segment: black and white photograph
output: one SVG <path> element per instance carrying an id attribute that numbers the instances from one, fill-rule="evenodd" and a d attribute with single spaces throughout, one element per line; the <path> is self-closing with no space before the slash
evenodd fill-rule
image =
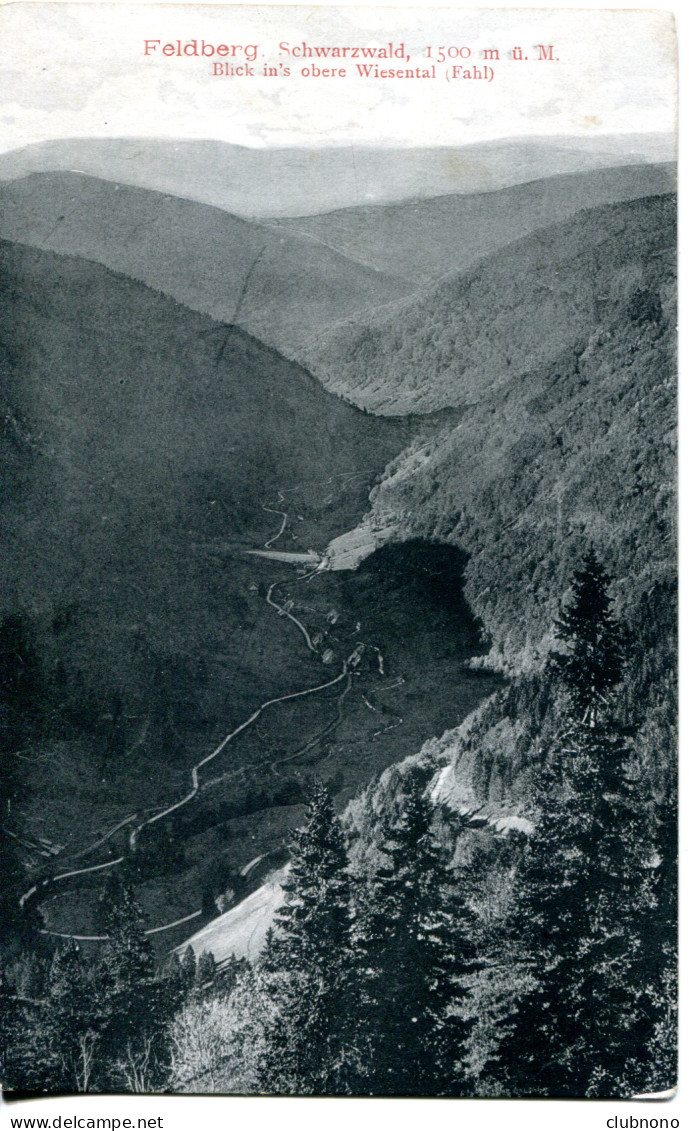
<path id="1" fill-rule="evenodd" d="M 89 1095 L 599 1100 L 672 1097 L 677 1085 L 676 45 L 672 14 L 655 10 L 334 8 L 20 2 L 0 9 L 0 580 L 0 1079 L 5 1100 Z"/>

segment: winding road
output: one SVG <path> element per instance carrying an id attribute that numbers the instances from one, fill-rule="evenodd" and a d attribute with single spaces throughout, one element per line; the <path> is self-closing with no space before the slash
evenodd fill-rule
<path id="1" fill-rule="evenodd" d="M 301 621 L 283 606 L 272 600 L 272 594 L 279 582 L 275 582 L 269 587 L 266 598 L 267 603 L 278 612 L 278 616 L 285 616 L 294 623 L 302 634 L 309 650 L 313 653 L 318 654 L 318 649 L 315 647 L 308 631 Z"/>
<path id="2" fill-rule="evenodd" d="M 264 511 L 282 516 L 282 523 L 280 528 L 277 533 L 264 543 L 264 548 L 267 549 L 282 536 L 287 524 L 289 516 L 287 512 L 276 510 L 264 504 L 262 508 Z M 278 502 L 285 502 L 284 494 L 278 491 Z"/>
<path id="3" fill-rule="evenodd" d="M 343 663 L 342 672 L 337 677 L 317 686 L 266 701 L 258 708 L 242 723 L 226 736 L 218 746 L 212 752 L 191 768 L 192 789 L 180 800 L 140 824 L 132 831 L 129 841 L 131 849 L 135 847 L 137 837 L 142 829 L 153 824 L 189 803 L 196 795 L 200 787 L 198 771 L 222 753 L 230 742 L 239 734 L 249 726 L 270 706 L 310 695 L 335 685 L 346 678 L 351 657 Z"/>
<path id="4" fill-rule="evenodd" d="M 359 643 L 343 662 L 340 673 L 331 679 L 299 691 L 266 700 L 241 723 L 225 736 L 215 748 L 190 768 L 191 788 L 182 798 L 135 825 L 129 836 L 129 848 L 134 851 L 139 836 L 142 831 L 189 804 L 202 788 L 198 773 L 221 755 L 235 738 L 249 727 L 270 707 L 315 694 L 342 683 L 346 686 L 337 700 L 337 713 L 329 723 L 297 751 L 266 764 L 269 770 L 274 773 L 278 766 L 294 760 L 303 754 L 340 723 L 343 717 L 343 704 L 352 684 L 352 672 L 358 667 L 365 648 L 370 646 Z M 56 883 L 71 878 L 103 872 L 119 866 L 126 857 L 122 854 L 114 859 L 87 867 L 68 870 L 39 880 L 20 896 L 19 905 L 23 908 L 29 899 L 45 890 L 51 890 Z M 279 616 L 288 618 L 300 632 L 310 652 L 319 655 L 307 628 L 292 612 L 272 598 L 279 582 L 275 582 L 267 589 L 266 602 Z M 96 841 L 77 855 L 84 856 L 107 842 L 116 832 L 137 819 L 138 813 L 133 813 L 121 820 Z M 57 937 L 79 941 L 105 941 L 107 936 L 72 934 L 44 929 L 42 933 Z M 172 922 L 146 931 L 149 936 L 170 929 L 199 916 L 203 913 L 199 910 Z M 264 510 L 280 515 L 282 523 L 278 532 L 263 545 L 267 547 L 284 533 L 289 518 L 288 513 L 264 506 Z M 378 656 L 379 671 L 383 673 L 383 661 L 379 648 L 373 648 Z M 308 581 L 317 569 L 299 578 L 301 582 Z M 284 495 L 280 491 L 279 502 L 285 502 Z M 221 780 L 227 780 L 233 774 L 225 774 Z"/>

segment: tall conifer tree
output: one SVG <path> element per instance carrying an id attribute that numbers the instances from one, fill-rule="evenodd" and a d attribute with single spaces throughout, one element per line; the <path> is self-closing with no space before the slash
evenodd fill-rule
<path id="1" fill-rule="evenodd" d="M 553 658 L 562 679 L 559 734 L 542 773 L 539 797 L 540 817 L 516 880 L 516 907 L 511 926 L 536 985 L 521 999 L 500 1053 L 500 1080 L 510 1094 L 562 1095 L 617 1094 L 624 1089 L 625 1065 L 648 1037 L 648 1017 L 642 1003 L 648 955 L 644 937 L 656 904 L 656 879 L 651 865 L 652 841 L 648 808 L 641 800 L 631 770 L 631 749 L 615 718 L 613 692 L 622 675 L 621 633 L 610 612 L 609 579 L 590 553 L 572 583 L 572 597 L 561 616 L 557 632 L 566 652 Z"/>
<path id="2" fill-rule="evenodd" d="M 168 1018 L 164 1006 L 167 998 L 165 981 L 154 979 L 154 959 L 152 947 L 145 934 L 143 913 L 131 885 L 115 874 L 108 884 L 101 902 L 103 925 L 108 937 L 99 965 L 98 980 L 103 1029 L 103 1049 L 110 1087 L 126 1087 L 126 1073 L 133 1064 L 139 1065 L 143 1057 L 152 1067 L 156 1055 L 144 1055 L 145 1051 L 157 1054 L 161 1052 L 162 1033 Z"/>
<path id="3" fill-rule="evenodd" d="M 610 579 L 592 549 L 584 557 L 581 569 L 576 572 L 572 580 L 570 599 L 561 611 L 555 626 L 555 635 L 564 648 L 550 657 L 570 698 L 571 715 L 593 723 L 597 715 L 605 706 L 612 691 L 620 682 L 623 670 L 622 629 L 612 613 L 612 601 L 608 591 Z"/>
<path id="4" fill-rule="evenodd" d="M 398 817 L 387 822 L 380 847 L 389 859 L 373 880 L 361 911 L 360 928 L 369 1064 L 363 1090 L 372 1095 L 463 1095 L 465 1083 L 460 1063 L 470 1028 L 461 1018 L 464 979 L 476 969 L 472 932 L 472 916 L 454 877 L 448 872 L 431 828 L 433 809 L 424 791 L 428 775 L 411 773 Z"/>
<path id="5" fill-rule="evenodd" d="M 346 1093 L 353 1053 L 352 1028 L 354 982 L 351 945 L 350 887 L 344 837 L 327 791 L 317 782 L 308 807 L 305 824 L 296 834 L 292 848 L 289 874 L 283 885 L 287 901 L 276 917 L 276 931 L 265 954 L 263 968 L 274 1006 L 274 1019 L 266 1031 L 266 1047 L 260 1070 L 261 1084 L 266 1090 L 310 1094 Z"/>

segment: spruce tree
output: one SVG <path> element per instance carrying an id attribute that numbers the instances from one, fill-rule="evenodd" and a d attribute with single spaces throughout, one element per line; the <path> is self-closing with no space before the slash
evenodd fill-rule
<path id="1" fill-rule="evenodd" d="M 94 1000 L 93 989 L 76 943 L 71 942 L 56 951 L 49 973 L 49 995 L 45 1022 L 49 1037 L 48 1060 L 52 1061 L 56 1090 L 62 1089 L 86 1092 L 93 1088 L 97 1069 L 98 1049 L 100 1038 L 100 1022 Z"/>
<path id="2" fill-rule="evenodd" d="M 98 987 L 103 1030 L 102 1045 L 109 1087 L 140 1090 L 145 1076 L 152 1086 L 161 1071 L 164 1059 L 164 1032 L 170 1009 L 179 1002 L 170 1002 L 170 979 L 154 978 L 154 959 L 152 947 L 144 932 L 143 912 L 130 885 L 115 874 L 109 882 L 101 902 L 104 928 L 108 936 L 98 967 Z"/>
<path id="3" fill-rule="evenodd" d="M 428 777 L 421 772 L 409 774 L 406 793 L 397 818 L 387 821 L 380 847 L 389 861 L 376 874 L 360 910 L 359 932 L 365 1001 L 365 1027 L 368 1037 L 368 1067 L 361 1088 L 369 1095 L 465 1095 L 466 1085 L 461 1065 L 470 1026 L 460 1017 L 465 988 L 462 981 L 476 969 L 472 917 L 455 876 L 450 875 L 431 829 L 433 810 L 424 790 Z"/>
<path id="4" fill-rule="evenodd" d="M 544 766 L 537 799 L 540 816 L 516 878 L 516 900 L 510 928 L 534 984 L 521 999 L 499 1051 L 499 1076 L 508 1093 L 560 1096 L 611 1095 L 624 1093 L 625 1065 L 648 1037 L 648 1015 L 642 1002 L 648 961 L 647 932 L 656 907 L 656 879 L 651 863 L 650 808 L 642 801 L 631 768 L 632 757 L 627 737 L 615 717 L 613 691 L 622 673 L 621 633 L 610 612 L 606 576 L 590 553 L 572 584 L 573 598 L 560 619 L 558 631 L 567 653 L 554 663 L 564 688 L 559 700 L 559 732 Z"/>
<path id="5" fill-rule="evenodd" d="M 144 918 L 142 909 L 135 897 L 131 884 L 124 882 L 116 872 L 108 882 L 101 903 L 102 921 L 108 940 L 101 961 L 101 969 L 104 982 L 115 992 L 134 992 L 137 987 L 152 976 L 154 963 L 152 947 L 144 932 Z"/>
<path id="6" fill-rule="evenodd" d="M 10 1070 L 3 1080 L 13 1086 L 51 1094 L 68 1091 L 85 1091 L 94 1086 L 97 1076 L 97 1048 L 99 1040 L 99 1024 L 98 1011 L 87 966 L 82 962 L 78 946 L 72 942 L 57 947 L 40 986 L 34 981 L 35 988 L 18 990 L 16 982 L 9 1000 L 13 1006 L 12 1032 L 8 1051 Z"/>
<path id="7" fill-rule="evenodd" d="M 570 697 L 572 713 L 586 721 L 594 721 L 598 712 L 604 707 L 612 690 L 621 680 L 623 668 L 622 631 L 612 612 L 612 602 L 608 590 L 610 578 L 603 568 L 593 550 L 588 550 L 581 566 L 572 579 L 570 599 L 561 611 L 555 626 L 555 635 L 564 648 L 564 652 L 553 653 L 551 659 Z"/>
<path id="8" fill-rule="evenodd" d="M 195 984 L 197 975 L 197 963 L 195 953 L 192 946 L 188 945 L 184 953 L 181 963 L 181 973 L 182 981 L 186 991 L 189 992 Z"/>
<path id="9" fill-rule="evenodd" d="M 199 993 L 207 992 L 212 989 L 215 978 L 216 970 L 216 965 L 214 956 L 211 952 L 203 951 L 200 956 L 197 964 L 196 975 L 196 986 Z"/>
<path id="10" fill-rule="evenodd" d="M 346 1093 L 355 1048 L 352 1031 L 354 983 L 351 943 L 350 885 L 343 833 L 326 789 L 317 782 L 307 809 L 305 825 L 295 834 L 288 877 L 283 884 L 287 901 L 276 917 L 276 929 L 260 963 L 268 995 L 272 1000 L 273 1019 L 265 1031 L 266 1044 L 258 1075 L 265 1091 L 304 1094 Z"/>
<path id="11" fill-rule="evenodd" d="M 350 881 L 347 870 L 348 862 L 342 829 L 327 791 L 318 781 L 314 787 L 307 811 L 305 825 L 296 832 L 292 846 L 289 872 L 283 884 L 287 900 L 276 916 L 280 952 L 295 965 L 326 970 L 332 959 L 333 951 L 339 952 L 348 946 L 350 935 Z"/>

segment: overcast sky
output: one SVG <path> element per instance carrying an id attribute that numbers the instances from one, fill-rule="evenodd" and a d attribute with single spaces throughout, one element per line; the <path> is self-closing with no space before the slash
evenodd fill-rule
<path id="1" fill-rule="evenodd" d="M 111 137 L 212 138 L 250 147 L 333 145 L 456 146 L 510 136 L 572 135 L 593 138 L 622 133 L 666 133 L 674 129 L 675 74 L 672 17 L 661 11 L 602 10 L 256 7 L 124 4 L 12 3 L 0 8 L 0 151 L 57 137 Z M 445 66 L 436 53 L 437 80 L 361 80 L 348 61 L 348 78 L 316 79 L 298 73 L 310 62 L 278 51 L 280 42 L 297 47 L 304 41 L 312 45 L 404 45 L 412 60 L 378 60 L 380 67 L 431 66 L 424 49 L 447 46 L 471 50 L 470 63 L 483 64 L 483 48 L 499 50 L 493 81 L 446 80 Z M 160 51 L 144 56 L 145 39 L 169 42 L 195 40 L 259 48 L 255 65 L 240 52 L 235 62 L 254 67 L 253 76 L 213 77 L 211 59 L 164 57 Z M 262 78 L 262 66 L 282 63 L 291 67 L 291 78 Z M 553 45 L 558 61 L 535 61 L 538 44 Z M 519 44 L 529 61 L 515 62 L 507 54 Z"/>

